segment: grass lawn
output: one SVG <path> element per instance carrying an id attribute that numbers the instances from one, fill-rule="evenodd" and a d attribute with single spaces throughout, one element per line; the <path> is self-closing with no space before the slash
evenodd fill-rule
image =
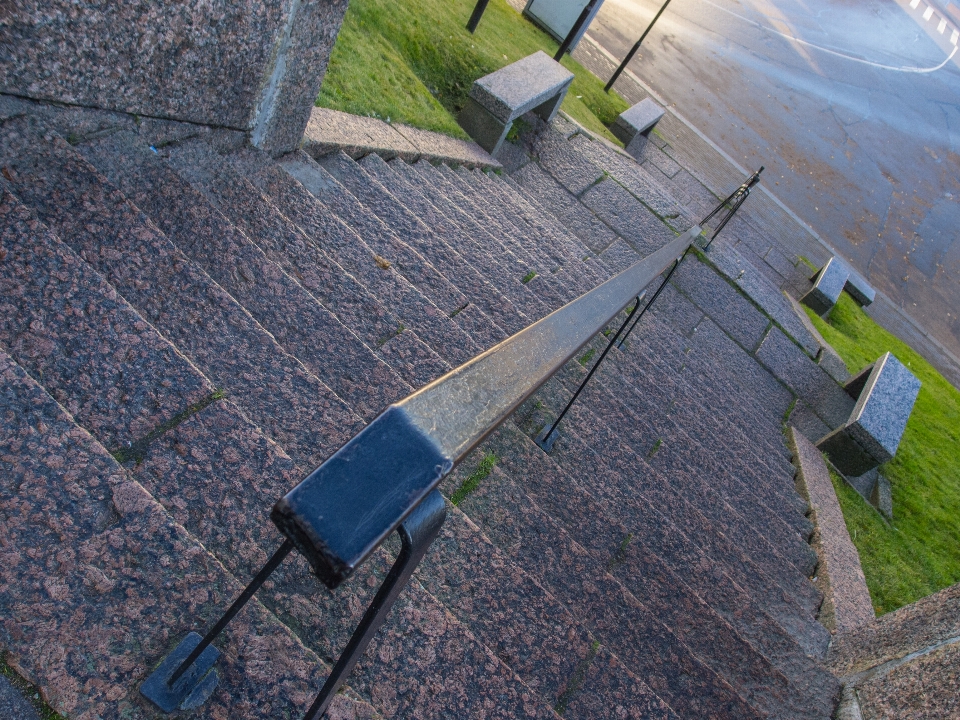
<path id="1" fill-rule="evenodd" d="M 462 138 L 467 137 L 454 119 L 464 104 L 474 80 L 541 49 L 553 57 L 559 45 L 502 0 L 491 0 L 474 36 L 464 30 L 475 0 L 351 0 L 316 104 L 354 114 L 379 117 Z M 606 128 L 628 105 L 616 92 L 603 93 L 603 82 L 567 56 L 561 63 L 577 75 L 561 108 L 587 128 L 618 143 Z"/>
<path id="2" fill-rule="evenodd" d="M 895 458 L 880 468 L 892 485 L 894 521 L 890 525 L 845 482 L 834 482 L 850 534 L 858 550 L 877 614 L 888 612 L 960 581 L 960 393 L 921 356 L 873 322 L 845 292 L 826 322 L 808 310 L 809 315 L 825 339 L 837 350 L 851 372 L 857 371 L 889 350 L 921 380 L 922 387 Z"/>

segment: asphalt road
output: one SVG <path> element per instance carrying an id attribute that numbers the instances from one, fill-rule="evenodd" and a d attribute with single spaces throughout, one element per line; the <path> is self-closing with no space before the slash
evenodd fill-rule
<path id="1" fill-rule="evenodd" d="M 957 356 L 960 352 L 960 51 L 950 57 L 952 29 L 960 22 L 939 11 L 927 13 L 924 0 L 914 9 L 904 0 L 707 0 L 673 0 L 629 68 L 746 168 L 765 165 L 764 181 L 791 208 L 863 274 Z M 588 34 L 616 57 L 623 57 L 658 9 L 660 0 L 606 0 Z M 943 35 L 937 32 L 941 18 L 946 26 Z"/>

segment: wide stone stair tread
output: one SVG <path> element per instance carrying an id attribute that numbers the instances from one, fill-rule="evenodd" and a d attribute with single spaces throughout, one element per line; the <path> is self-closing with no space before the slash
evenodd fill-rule
<path id="1" fill-rule="evenodd" d="M 681 717 L 762 717 L 726 681 L 705 665 L 666 627 L 581 546 L 495 467 L 487 480 L 463 502 L 464 509 L 494 543 L 586 624 L 597 640 L 611 649 Z"/>
<path id="2" fill-rule="evenodd" d="M 719 491 L 704 480 L 702 476 L 711 476 L 718 468 L 700 467 L 699 444 L 679 428 L 677 442 L 667 442 L 640 432 L 647 420 L 625 403 L 618 393 L 599 383 L 592 382 L 584 388 L 583 401 L 593 407 L 599 423 L 589 429 L 594 433 L 614 432 L 621 439 L 620 450 L 639 456 L 645 455 L 650 466 L 659 469 L 674 482 L 683 482 L 685 491 L 705 514 L 740 530 L 752 549 L 767 556 L 789 559 L 801 573 L 807 568 L 810 548 L 793 530 L 783 525 L 782 520 L 748 495 L 738 498 L 736 506 L 724 501 Z M 572 393 L 580 383 L 586 370 L 577 363 L 569 363 L 554 376 Z M 607 447 L 610 443 L 607 438 L 593 437 L 602 443 L 596 447 Z M 755 512 L 741 513 L 741 504 L 746 505 Z M 630 440 L 625 446 L 622 440 Z"/>
<path id="3" fill-rule="evenodd" d="M 529 163 L 512 174 L 512 178 L 530 195 L 536 197 L 545 210 L 555 216 L 557 220 L 579 238 L 594 253 L 600 253 L 617 239 L 616 233 L 593 213 L 578 202 L 578 199 L 534 163 Z"/>
<path id="4" fill-rule="evenodd" d="M 529 324 L 529 318 L 522 312 L 489 281 L 485 278 L 454 248 L 441 237 L 433 232 L 384 187 L 347 156 L 342 153 L 325 157 L 322 166 L 407 243 L 414 247 L 463 292 L 470 302 L 476 305 L 507 334 L 517 333 Z M 351 219 L 343 217 L 349 223 Z"/>
<path id="5" fill-rule="evenodd" d="M 557 708 L 566 718 L 617 717 L 617 706 L 627 706 L 635 716 L 647 718 L 677 718 L 668 706 L 617 658 L 606 651 L 611 661 L 602 683 L 580 684 L 580 666 L 596 655 L 600 644 L 570 612 L 490 542 L 474 524 L 456 508 L 450 508 L 445 526 L 415 575 L 421 583 L 549 704 Z M 605 709 L 601 714 L 579 715 L 570 712 L 570 702 L 581 694 L 597 695 Z M 448 495 L 456 488 L 448 482 L 445 486 Z M 607 696 L 607 686 L 618 689 Z"/>
<path id="6" fill-rule="evenodd" d="M 678 437 L 681 443 L 696 435 L 701 446 L 723 455 L 731 455 L 728 461 L 748 485 L 750 494 L 756 494 L 772 508 L 777 509 L 782 519 L 808 539 L 813 527 L 804 516 L 809 506 L 796 492 L 793 481 L 794 467 L 763 457 L 754 446 L 764 444 L 763 426 L 752 422 L 754 417 L 739 402 L 731 408 L 730 395 L 721 391 L 714 394 L 710 388 L 723 388 L 723 369 L 700 369 L 696 353 L 683 352 L 670 341 L 677 338 L 670 331 L 645 320 L 638 327 L 638 333 L 631 351 L 621 353 L 614 351 L 619 361 L 600 368 L 601 377 L 619 378 L 632 398 L 631 407 L 650 427 L 651 443 L 659 439 L 665 443 L 671 436 Z M 657 330 L 657 341 L 649 346 L 649 352 L 643 353 L 643 345 L 648 344 L 645 331 Z M 672 353 L 676 353 L 673 367 L 659 364 L 669 362 Z M 721 484 L 724 488 L 743 483 L 735 479 L 733 485 Z M 668 414 L 661 411 L 665 405 L 670 407 Z M 778 427 L 773 429 L 781 439 L 782 435 Z M 702 386 L 705 392 L 697 392 Z"/>
<path id="7" fill-rule="evenodd" d="M 518 308 L 523 308 L 523 312 L 531 321 L 548 314 L 548 306 L 528 287 L 521 282 L 528 270 L 527 266 L 501 245 L 491 250 L 482 244 L 480 238 L 474 236 L 442 213 L 417 189 L 404 188 L 404 181 L 379 159 L 368 161 L 364 159 L 358 164 L 368 176 L 377 181 L 389 192 L 389 188 L 370 170 L 373 168 L 388 175 L 407 191 L 391 195 L 406 211 L 432 233 L 448 242 L 475 271 L 486 279 Z"/>
<path id="8" fill-rule="evenodd" d="M 282 449 L 263 435 L 227 400 L 209 405 L 154 441 L 129 471 L 154 496 L 237 577 L 248 578 L 256 572 L 282 540 L 269 518 L 270 506 L 307 474 Z M 432 679 L 436 696 L 430 701 L 439 707 L 459 704 L 464 713 L 503 695 L 504 712 L 532 705 L 531 692 L 516 676 L 429 594 L 413 582 L 387 620 L 376 643 L 351 677 L 351 685 L 387 716 L 395 717 L 416 711 L 423 699 L 406 677 L 408 657 L 424 657 L 422 673 Z M 348 640 L 393 560 L 390 552 L 381 548 L 350 580 L 333 593 L 323 588 L 299 554 L 283 563 L 257 595 L 260 602 L 293 629 L 301 642 L 322 658 L 332 663 Z M 453 652 L 475 659 L 477 666 L 468 669 L 448 661 Z M 534 716 L 552 717 L 547 705 L 541 701 Z M 462 696 L 464 684 L 473 683 L 474 695 Z M 420 717 L 438 717 L 438 710 Z"/>
<path id="9" fill-rule="evenodd" d="M 549 284 L 552 294 L 549 304 L 553 307 L 558 307 L 592 289 L 591 285 L 582 283 L 582 278 L 567 277 L 561 278 L 555 276 L 554 268 L 548 259 L 533 252 L 534 244 L 525 242 L 516 225 L 496 202 L 491 202 L 488 191 L 482 186 L 477 175 L 463 167 L 454 170 L 444 165 L 435 168 L 453 207 L 463 206 L 462 213 L 479 226 L 492 228 L 515 255 L 523 258 L 538 275 L 532 281 L 537 285 Z M 538 292 L 544 294 L 542 287 Z"/>
<path id="10" fill-rule="evenodd" d="M 359 166 L 344 163 L 342 177 L 335 177 L 311 159 L 301 156 L 294 161 L 285 162 L 284 167 L 382 256 L 396 263 L 398 268 L 416 285 L 409 272 L 410 266 L 419 271 L 416 260 L 421 258 L 447 281 L 453 283 L 462 302 L 449 311 L 452 316 L 459 308 L 475 306 L 490 320 L 490 325 L 482 328 L 483 345 L 492 345 L 508 337 L 525 317 L 503 295 L 461 258 L 457 252 L 410 219 L 403 210 L 394 218 L 381 208 L 384 219 L 377 213 L 378 205 L 388 193 L 380 186 L 367 193 L 368 180 Z M 388 206 L 397 207 L 395 199 L 386 200 Z M 478 343 L 480 336 L 471 333 Z M 438 307 L 448 307 L 437 302 Z"/>
<path id="11" fill-rule="evenodd" d="M 397 161 L 387 165 L 379 156 L 368 156 L 360 161 L 362 167 L 398 197 L 436 232 L 439 228 L 443 235 L 454 239 L 456 248 L 462 251 L 470 247 L 467 257 L 476 264 L 478 270 L 487 274 L 498 288 L 505 287 L 512 294 L 516 294 L 519 285 L 519 298 L 512 298 L 532 320 L 546 314 L 553 308 L 563 304 L 561 295 L 556 283 L 546 288 L 541 282 L 523 283 L 534 265 L 525 255 L 508 246 L 508 239 L 501 233 L 490 233 L 491 228 L 477 222 L 467 208 L 469 200 L 452 196 L 452 190 L 440 175 L 427 182 L 411 181 L 397 166 Z M 428 162 L 422 165 L 433 170 Z M 452 232 L 448 231 L 451 225 L 456 229 Z M 493 275 L 495 271 L 504 275 Z"/>
<path id="12" fill-rule="evenodd" d="M 662 219 L 668 221 L 675 230 L 683 232 L 695 218 L 691 216 L 681 217 L 689 212 L 673 198 L 665 187 L 659 187 L 655 177 L 630 157 L 626 157 L 600 141 L 589 138 L 581 133 L 570 139 L 569 143 L 585 158 L 609 175 Z"/>
<path id="13" fill-rule="evenodd" d="M 542 204 L 536 193 L 531 193 L 509 175 L 497 176 L 498 181 L 512 190 L 515 202 L 519 204 L 525 217 L 528 212 L 534 227 L 543 228 L 543 232 L 565 248 L 565 252 L 571 253 L 593 268 L 598 275 L 605 279 L 613 273 L 586 243 L 569 229 Z M 489 178 L 491 173 L 485 173 Z"/>
<path id="14" fill-rule="evenodd" d="M 454 367 L 464 363 L 480 352 L 482 348 L 452 319 L 419 291 L 385 258 L 377 259 L 377 254 L 351 229 L 287 172 L 265 155 L 249 149 L 232 159 L 247 171 L 249 179 L 263 191 L 285 216 L 297 224 L 306 234 L 391 308 L 405 326 L 410 327 L 440 356 Z"/>
<path id="15" fill-rule="evenodd" d="M 241 585 L 84 430 L 4 352 L 0 351 L 0 413 L 6 419 L 0 431 L 0 452 L 6 468 L 0 490 L 0 507 L 6 546 L 17 554 L 0 565 L 0 605 L 7 621 L 1 634 L 9 663 L 39 687 L 45 700 L 58 712 L 73 717 L 126 718 L 155 717 L 138 695 L 139 683 L 188 631 L 202 631 L 241 590 Z M 219 685 L 204 707 L 205 715 L 237 718 L 297 715 L 322 682 L 329 668 L 256 600 L 235 619 L 228 634 L 220 638 Z M 381 716 L 370 705 L 355 698 L 348 688 L 335 698 L 332 712 L 343 717 L 375 719 Z"/>
<path id="16" fill-rule="evenodd" d="M 513 320 L 514 327 L 510 332 L 518 332 L 533 319 L 545 316 L 547 306 L 528 288 L 521 283 L 526 271 L 515 257 L 505 258 L 502 254 L 492 255 L 482 252 L 474 239 L 459 231 L 458 227 L 438 213 L 420 217 L 430 209 L 421 204 L 415 211 L 406 207 L 407 198 L 397 198 L 357 163 L 342 153 L 321 159 L 320 164 L 357 196 L 356 188 L 348 183 L 352 180 L 363 192 L 358 198 L 375 212 L 386 224 L 403 229 L 407 242 L 435 261 L 429 249 L 442 247 L 451 252 L 477 276 L 484 279 L 494 291 L 503 296 L 516 310 Z"/>
<path id="17" fill-rule="evenodd" d="M 602 511 L 592 514 L 588 494 L 585 505 L 578 506 L 577 485 L 558 479 L 555 471 L 548 501 L 552 507 L 563 506 L 560 516 L 578 515 L 572 527 L 567 521 L 565 530 L 591 554 L 593 564 L 619 579 L 623 586 L 706 664 L 723 677 L 745 698 L 774 716 L 797 717 L 827 717 L 833 711 L 829 701 L 822 703 L 819 714 L 808 715 L 805 708 L 810 684 L 829 678 L 825 673 L 799 672 L 806 681 L 804 688 L 793 689 L 780 671 L 742 639 L 735 629 L 713 611 L 645 542 L 646 532 L 628 533 L 616 522 L 605 525 Z M 531 525 L 514 515 L 502 516 L 497 510 L 505 504 L 517 504 L 500 497 L 502 493 L 520 493 L 528 496 L 525 502 L 533 507 L 534 514 L 545 512 L 538 505 L 543 489 L 532 499 L 527 488 L 539 483 L 539 475 L 526 465 L 522 471 L 525 478 L 537 477 L 538 482 L 524 481 L 523 486 L 511 491 L 500 485 L 488 488 L 476 501 L 471 494 L 462 504 L 468 515 L 482 517 L 481 525 L 491 536 L 501 538 L 507 533 L 512 537 L 512 545 L 530 545 L 529 535 L 543 532 L 538 521 Z M 499 432 L 500 441 L 489 442 L 483 451 L 504 452 L 503 432 Z M 802 655 L 794 645 L 794 671 Z M 493 482 L 512 483 L 510 477 L 502 476 Z M 781 630 L 782 641 L 791 644 Z M 570 497 L 562 490 L 572 490 L 574 494 Z M 493 529 L 505 524 L 509 529 Z"/>
<path id="18" fill-rule="evenodd" d="M 568 234 L 561 234 L 537 211 L 528 203 L 524 195 L 507 182 L 505 178 L 475 169 L 472 174 L 481 187 L 503 203 L 502 211 L 518 228 L 527 242 L 533 247 L 537 247 L 542 254 L 557 263 L 565 274 L 564 279 L 582 277 L 584 286 L 594 286 L 602 282 L 609 275 L 595 262 L 589 264 L 582 258 L 589 252 L 585 245 L 572 239 Z"/>
<path id="19" fill-rule="evenodd" d="M 81 144 L 78 148 L 90 162 L 100 170 L 142 211 L 155 223 L 176 246 L 240 303 L 277 341 L 288 353 L 295 356 L 364 419 L 372 419 L 383 409 L 384 404 L 408 395 L 411 387 L 305 289 L 264 254 L 261 249 L 209 204 L 205 197 L 179 176 L 159 157 L 130 137 L 116 133 L 102 140 Z M 370 395 L 370 384 L 383 391 L 381 398 Z"/>
<path id="20" fill-rule="evenodd" d="M 405 396 L 409 387 L 420 387 L 442 374 L 450 367 L 412 332 L 404 329 L 399 318 L 365 287 L 331 258 L 298 227 L 287 218 L 246 179 L 209 145 L 199 140 L 170 147 L 170 161 L 172 166 L 250 237 L 267 256 L 290 274 L 346 326 L 358 334 L 368 348 L 385 360 L 390 357 L 382 348 L 394 341 L 405 345 L 419 360 L 418 365 L 400 364 L 393 369 L 403 373 L 403 382 L 383 374 L 380 400 L 374 414 L 364 416 L 369 420 L 387 405 Z"/>
<path id="21" fill-rule="evenodd" d="M 503 472 L 528 478 L 523 490 L 546 512 L 563 525 L 572 536 L 597 556 L 609 558 L 608 567 L 623 567 L 620 557 L 635 537 L 652 551 L 701 598 L 794 683 L 801 682 L 814 686 L 833 683 L 832 678 L 804 653 L 806 646 L 802 642 L 806 628 L 797 627 L 800 613 L 793 607 L 790 613 L 778 613 L 776 620 L 768 613 L 773 607 L 761 608 L 751 595 L 728 574 L 726 564 L 736 560 L 727 556 L 722 564 L 710 557 L 702 547 L 699 536 L 690 537 L 670 519 L 668 509 L 658 509 L 641 494 L 617 494 L 617 502 L 603 502 L 587 483 L 576 481 L 510 423 L 497 430 L 474 455 L 495 452 Z M 777 621 L 790 620 L 791 631 L 784 630 Z"/>
<path id="22" fill-rule="evenodd" d="M 468 192 L 473 192 L 478 201 L 477 208 L 495 214 L 515 238 L 514 242 L 521 247 L 531 249 L 527 252 L 535 251 L 541 259 L 540 264 L 548 263 L 549 278 L 564 287 L 567 293 L 572 293 L 574 298 L 590 290 L 603 281 L 595 268 L 586 266 L 581 256 L 564 257 L 560 251 L 546 248 L 545 239 L 530 231 L 529 227 L 511 210 L 513 204 L 505 200 L 498 202 L 509 189 L 501 183 L 494 181 L 480 170 L 472 171 L 462 167 L 450 172 Z M 555 269 L 550 269 L 551 260 L 554 255 L 562 256 L 562 260 Z M 485 200 L 485 206 L 478 203 L 481 199 Z"/>
<path id="23" fill-rule="evenodd" d="M 403 276 L 436 304 L 438 308 L 485 346 L 491 345 L 506 337 L 505 333 L 475 305 L 470 303 L 465 295 L 423 255 L 404 241 L 373 212 L 367 208 L 335 178 L 303 152 L 289 155 L 279 161 L 280 166 L 301 183 L 312 195 L 358 234 L 362 241 L 399 271 Z M 465 325 L 464 320 L 469 317 L 469 322 Z"/>
<path id="24" fill-rule="evenodd" d="M 697 478 L 696 468 L 685 462 L 678 463 L 678 468 L 659 468 L 648 464 L 650 457 L 643 458 L 622 441 L 622 433 L 626 431 L 622 425 L 609 426 L 588 404 L 573 404 L 564 423 L 568 432 L 562 432 L 551 453 L 560 465 L 577 477 L 611 477 L 610 482 L 599 486 L 597 490 L 620 483 L 626 491 L 644 493 L 656 507 L 670 507 L 679 526 L 698 528 L 697 536 L 707 545 L 717 545 L 712 557 L 722 562 L 725 557 L 741 557 L 747 560 L 735 565 L 735 570 L 746 572 L 751 579 L 741 583 L 746 587 L 758 586 L 755 592 L 765 592 L 801 600 L 816 593 L 802 574 L 776 551 L 757 530 L 732 507 L 721 500 L 708 500 L 710 492 Z M 564 406 L 569 396 L 569 390 L 560 379 L 554 378 L 543 385 L 521 416 L 523 428 L 534 434 Z M 602 453 L 594 452 L 593 447 L 604 449 Z M 612 496 L 610 502 L 615 503 L 618 496 Z M 736 549 L 731 553 L 731 542 Z"/>
<path id="25" fill-rule="evenodd" d="M 18 195 L 61 239 L 103 275 L 145 319 L 153 325 L 221 389 L 235 399 L 249 417 L 304 467 L 315 467 L 363 427 L 363 421 L 345 403 L 276 342 L 236 301 L 178 250 L 146 217 L 62 139 L 52 134 L 40 139 L 22 120 L 6 122 L 1 149 Z"/>
<path id="26" fill-rule="evenodd" d="M 0 181 L 0 241 L 3 257 L 0 267 L 0 344 L 35 378 L 42 378 L 48 391 L 107 447 L 114 451 L 124 448 L 211 395 L 215 389 L 205 377 L 126 302 L 108 283 L 42 224 Z M 127 372 L 126 367 L 136 368 L 136 372 Z"/>

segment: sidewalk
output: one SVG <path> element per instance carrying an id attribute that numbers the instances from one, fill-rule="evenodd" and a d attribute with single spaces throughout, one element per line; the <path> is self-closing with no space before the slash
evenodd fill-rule
<path id="1" fill-rule="evenodd" d="M 657 130 L 667 143 L 662 150 L 717 197 L 725 197 L 757 168 L 744 168 L 675 110 L 658 97 L 633 73 L 628 69 L 623 72 L 614 87 L 631 104 L 650 96 L 668 111 L 657 125 Z M 794 213 L 761 182 L 741 211 L 744 217 L 763 232 L 787 258 L 803 257 L 820 267 L 834 252 L 827 242 Z M 960 387 L 960 360 L 891 301 L 886 295 L 878 291 L 875 302 L 864 310 L 880 325 L 916 350 L 956 387 Z M 575 59 L 602 79 L 611 77 L 617 65 L 617 60 L 587 34 L 572 54 Z M 522 10 L 524 0 L 508 0 L 517 10 Z"/>

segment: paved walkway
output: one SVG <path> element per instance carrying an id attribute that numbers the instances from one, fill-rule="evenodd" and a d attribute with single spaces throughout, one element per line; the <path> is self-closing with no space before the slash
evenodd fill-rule
<path id="1" fill-rule="evenodd" d="M 744 168 L 670 106 L 656 128 L 668 142 L 664 151 L 712 192 L 720 197 L 729 194 L 754 168 Z M 775 240 L 788 256 L 802 256 L 819 265 L 834 253 L 829 245 L 766 187 L 762 183 L 741 210 L 745 217 Z M 878 291 L 877 300 L 866 310 L 879 324 L 918 351 L 955 386 L 960 387 L 960 359 L 895 305 L 884 293 Z M 601 78 L 609 78 L 616 66 L 614 59 L 587 35 L 573 53 L 574 58 Z M 646 97 L 651 97 L 665 105 L 636 75 L 627 69 L 618 80 L 614 88 L 630 102 L 638 102 Z"/>

